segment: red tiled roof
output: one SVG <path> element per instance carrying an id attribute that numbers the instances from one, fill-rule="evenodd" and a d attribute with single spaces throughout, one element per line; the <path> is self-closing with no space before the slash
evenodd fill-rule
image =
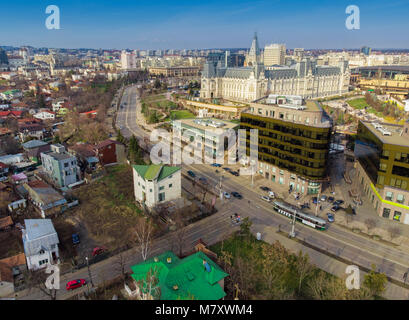
<path id="1" fill-rule="evenodd" d="M 32 180 L 34 181 L 30 181 L 26 184 L 32 188 L 49 188 L 50 186 L 44 182 L 40 180 Z"/>
<path id="2" fill-rule="evenodd" d="M 5 228 L 9 226 L 13 225 L 13 221 L 11 217 L 10 216 L 6 216 L 8 217 L 0 218 L 0 229 Z"/>
<path id="3" fill-rule="evenodd" d="M 13 277 L 12 268 L 16 266 L 25 265 L 26 263 L 26 258 L 24 253 L 20 253 L 20 254 L 0 260 L 0 281 L 13 282 L 14 278 Z"/>

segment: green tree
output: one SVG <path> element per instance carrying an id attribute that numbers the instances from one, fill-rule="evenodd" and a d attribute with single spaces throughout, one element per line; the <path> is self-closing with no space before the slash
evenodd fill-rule
<path id="1" fill-rule="evenodd" d="M 247 217 L 243 219 L 241 224 L 240 227 L 240 234 L 246 236 L 250 236 L 251 234 L 250 230 L 252 223 L 249 219 L 249 217 Z"/>
<path id="2" fill-rule="evenodd" d="M 371 266 L 371 270 L 365 275 L 363 284 L 370 292 L 373 297 L 378 297 L 384 292 L 386 287 L 387 279 L 386 275 L 384 273 L 376 272 L 376 266 L 377 265 L 373 264 Z"/>
<path id="3" fill-rule="evenodd" d="M 159 79 L 156 79 L 154 83 L 154 88 L 156 89 L 160 89 L 161 87 L 161 83 Z"/>

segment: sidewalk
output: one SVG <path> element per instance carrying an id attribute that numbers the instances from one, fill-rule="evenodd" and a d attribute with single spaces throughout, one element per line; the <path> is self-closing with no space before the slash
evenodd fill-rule
<path id="1" fill-rule="evenodd" d="M 271 227 L 258 224 L 253 224 L 252 231 L 254 234 L 260 232 L 262 236 L 262 240 L 270 244 L 278 241 L 286 248 L 293 253 L 297 253 L 301 250 L 304 254 L 307 253 L 310 259 L 310 262 L 319 268 L 338 277 L 343 279 L 347 276 L 345 272 L 347 264 L 321 253 L 311 248 L 305 246 L 278 233 L 277 234 L 277 229 Z M 393 300 L 405 300 L 409 299 L 409 290 L 388 282 L 383 296 L 388 299 Z M 366 272 L 360 270 L 360 279 L 362 284 Z"/>

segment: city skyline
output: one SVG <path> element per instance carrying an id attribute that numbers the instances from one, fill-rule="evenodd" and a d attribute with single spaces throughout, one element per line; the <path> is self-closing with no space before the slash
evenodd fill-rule
<path id="1" fill-rule="evenodd" d="M 348 16 L 345 12 L 346 7 L 351 4 L 347 1 L 340 1 L 335 4 L 329 1 L 322 1 L 318 3 L 311 1 L 254 1 L 225 1 L 221 3 L 212 0 L 202 4 L 179 1 L 173 3 L 162 1 L 151 4 L 146 1 L 133 2 L 123 1 L 116 3 L 90 1 L 86 3 L 78 1 L 61 1 L 52 3 L 60 8 L 61 30 L 48 30 L 45 26 L 47 2 L 33 3 L 26 1 L 17 1 L 2 6 L 9 13 L 0 22 L 0 37 L 2 46 L 23 46 L 63 48 L 146 49 L 200 49 L 223 48 L 247 48 L 254 31 L 258 33 L 261 48 L 270 43 L 285 43 L 287 48 L 346 49 L 359 48 L 364 45 L 374 48 L 383 49 L 391 48 L 406 49 L 401 43 L 409 43 L 409 35 L 402 32 L 409 28 L 408 23 L 400 19 L 404 11 L 409 12 L 409 1 L 393 1 L 385 4 L 381 1 L 358 1 L 353 4 L 360 8 L 360 30 L 348 30 L 345 26 L 345 21 Z"/>

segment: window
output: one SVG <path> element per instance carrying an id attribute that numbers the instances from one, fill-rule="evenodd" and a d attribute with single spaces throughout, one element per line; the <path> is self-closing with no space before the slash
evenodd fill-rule
<path id="1" fill-rule="evenodd" d="M 389 151 L 388 150 L 384 150 L 382 154 L 383 157 L 388 158 L 389 156 Z"/>
<path id="2" fill-rule="evenodd" d="M 393 201 L 393 193 L 389 191 L 386 193 L 386 200 L 391 201 Z"/>
<path id="3" fill-rule="evenodd" d="M 400 152 L 396 152 L 395 155 L 395 160 L 400 160 L 401 158 L 401 153 Z"/>
<path id="4" fill-rule="evenodd" d="M 402 213 L 398 211 L 394 211 L 393 220 L 398 221 L 400 221 L 401 214 Z"/>
<path id="5" fill-rule="evenodd" d="M 285 178 L 281 177 L 279 179 L 279 184 L 283 185 L 284 183 L 284 179 Z"/>
<path id="6" fill-rule="evenodd" d="M 162 187 L 159 187 L 159 190 L 164 190 L 164 186 L 160 186 Z"/>
<path id="7" fill-rule="evenodd" d="M 383 163 L 380 163 L 380 170 L 385 172 L 387 169 L 387 164 Z"/>
<path id="8" fill-rule="evenodd" d="M 379 184 L 383 185 L 384 183 L 384 179 L 385 177 L 381 175 L 379 175 L 378 178 L 378 184 Z M 362 177 L 361 184 L 363 184 L 363 179 Z"/>
<path id="9" fill-rule="evenodd" d="M 152 189 L 150 189 L 150 192 L 152 192 Z"/>
<path id="10" fill-rule="evenodd" d="M 169 184 L 169 188 L 172 188 L 172 184 Z"/>
<path id="11" fill-rule="evenodd" d="M 68 167 L 69 163 L 64 163 L 64 166 L 65 168 Z"/>
<path id="12" fill-rule="evenodd" d="M 165 193 L 159 193 L 159 201 L 164 201 L 165 199 Z"/>
<path id="13" fill-rule="evenodd" d="M 403 204 L 405 200 L 404 196 L 402 194 L 398 194 L 396 199 L 396 203 L 397 202 L 401 204 Z"/>
<path id="14" fill-rule="evenodd" d="M 387 208 L 384 208 L 382 216 L 385 218 L 389 218 L 390 212 L 391 210 Z"/>

